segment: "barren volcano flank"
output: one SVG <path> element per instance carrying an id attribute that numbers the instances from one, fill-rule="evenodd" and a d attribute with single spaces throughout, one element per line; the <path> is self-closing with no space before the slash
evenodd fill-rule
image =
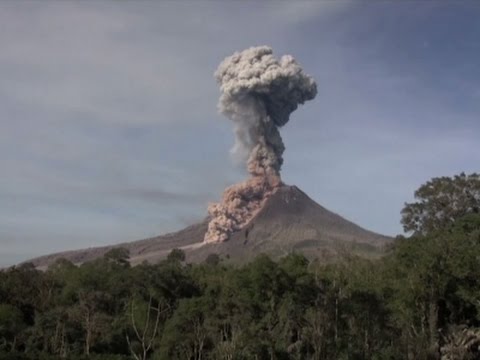
<path id="1" fill-rule="evenodd" d="M 142 240 L 110 246 L 71 251 L 43 256 L 30 261 L 36 266 L 44 268 L 60 258 L 65 258 L 75 263 L 86 262 L 102 256 L 109 250 L 116 247 L 125 247 L 130 251 L 131 263 L 135 265 L 144 261 L 156 262 L 166 257 L 173 248 L 184 249 L 188 262 L 201 262 L 210 254 L 214 253 L 238 262 L 243 262 L 261 253 L 266 253 L 275 259 L 294 251 L 300 252 L 311 258 L 323 256 L 327 253 L 334 254 L 341 248 L 348 248 L 365 252 L 380 252 L 382 247 L 389 242 L 391 238 L 368 231 L 317 204 L 302 191 L 295 186 L 284 185 L 273 194 L 254 218 L 241 230 L 231 235 L 230 239 L 226 242 L 205 244 L 203 240 L 207 229 L 208 219 L 198 224 L 190 226 L 177 232 Z"/>

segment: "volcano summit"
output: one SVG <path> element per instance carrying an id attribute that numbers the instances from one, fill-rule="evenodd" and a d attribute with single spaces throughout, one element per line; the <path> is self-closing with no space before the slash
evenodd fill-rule
<path id="1" fill-rule="evenodd" d="M 302 191 L 295 186 L 282 185 L 270 196 L 261 209 L 241 230 L 233 233 L 228 241 L 207 244 L 203 240 L 208 227 L 209 219 L 176 232 L 152 238 L 114 245 L 60 253 L 43 256 L 30 261 L 36 266 L 44 268 L 62 257 L 78 264 L 100 257 L 113 248 L 122 247 L 129 250 L 131 264 L 138 264 L 144 261 L 155 263 L 166 257 L 172 249 L 177 248 L 184 250 L 189 262 L 201 262 L 211 254 L 217 254 L 236 262 L 244 262 L 261 253 L 267 254 L 273 258 L 278 258 L 294 251 L 299 252 L 310 258 L 317 258 L 328 254 L 334 255 L 345 247 L 356 252 L 380 253 L 384 245 L 388 244 L 393 239 L 367 230 L 326 209 L 311 199 Z"/>
<path id="2" fill-rule="evenodd" d="M 285 147 L 278 129 L 289 121 L 291 113 L 301 104 L 314 98 L 317 93 L 316 83 L 290 55 L 283 56 L 278 60 L 274 58 L 272 49 L 264 46 L 250 48 L 226 58 L 214 73 L 221 90 L 218 110 L 234 123 L 235 143 L 231 154 L 245 162 L 249 178 L 226 189 L 220 202 L 211 204 L 208 209 L 209 216 L 203 222 L 171 234 L 134 242 L 105 247 L 74 251 L 46 256 L 32 260 L 34 264 L 41 267 L 47 266 L 60 257 L 65 257 L 75 263 L 81 263 L 101 256 L 114 247 L 126 247 L 130 252 L 131 262 L 135 264 L 144 261 L 155 262 L 165 257 L 172 249 L 177 248 L 184 250 L 189 261 L 201 261 L 213 253 L 234 259 L 245 260 L 259 253 L 266 253 L 273 257 L 278 257 L 293 251 L 299 251 L 310 257 L 317 257 L 326 251 L 331 252 L 346 244 L 358 246 L 377 252 L 390 238 L 367 231 L 320 206 L 295 186 L 287 186 L 281 180 L 280 173 Z"/>

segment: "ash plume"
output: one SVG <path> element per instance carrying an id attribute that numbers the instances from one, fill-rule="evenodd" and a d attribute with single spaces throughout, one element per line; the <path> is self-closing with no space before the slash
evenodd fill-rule
<path id="1" fill-rule="evenodd" d="M 302 69 L 292 56 L 284 55 L 278 60 L 274 58 L 272 48 L 265 46 L 250 48 L 227 57 L 219 66 L 215 73 L 215 77 L 220 87 L 219 111 L 234 122 L 235 144 L 231 151 L 234 156 L 245 161 L 250 178 L 241 183 L 233 185 L 226 189 L 220 203 L 210 204 L 208 211 L 211 218 L 204 242 L 219 242 L 227 240 L 231 233 L 240 229 L 260 210 L 266 200 L 281 184 L 280 171 L 283 161 L 284 145 L 278 128 L 288 123 L 291 112 L 297 109 L 298 105 L 314 98 L 317 92 L 316 84 L 313 78 L 304 73 Z"/>

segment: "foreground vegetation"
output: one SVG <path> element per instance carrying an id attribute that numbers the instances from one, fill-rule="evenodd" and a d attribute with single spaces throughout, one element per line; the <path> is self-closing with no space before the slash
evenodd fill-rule
<path id="1" fill-rule="evenodd" d="M 262 254 L 243 267 L 233 267 L 212 254 L 203 264 L 184 264 L 184 253 L 175 249 L 165 261 L 155 265 L 145 264 L 130 268 L 126 249 L 114 249 L 103 258 L 78 266 L 64 260 L 58 261 L 44 273 L 27 264 L 0 272 L 0 359 L 176 359 L 424 359 L 479 359 L 480 336 L 480 214 L 473 208 L 464 213 L 459 212 L 454 220 L 425 231 L 416 216 L 418 231 L 410 238 L 399 237 L 382 259 L 369 260 L 345 253 L 334 261 L 309 261 L 300 254 L 292 254 L 276 262 Z"/>

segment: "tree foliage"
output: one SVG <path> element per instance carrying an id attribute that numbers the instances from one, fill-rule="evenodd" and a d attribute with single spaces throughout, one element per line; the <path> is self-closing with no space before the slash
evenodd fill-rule
<path id="1" fill-rule="evenodd" d="M 406 203 L 402 213 L 402 224 L 406 232 L 413 232 L 417 234 L 424 234 L 450 226 L 457 220 L 463 216 L 472 213 L 480 213 L 480 175 L 475 173 L 468 175 L 462 173 L 453 177 L 439 177 L 431 179 L 420 187 L 414 194 L 416 201 L 412 203 Z"/>
<path id="2" fill-rule="evenodd" d="M 275 262 L 266 255 L 259 255 L 243 266 L 235 266 L 214 255 L 201 264 L 187 264 L 181 251 L 175 251 L 165 260 L 157 264 L 144 263 L 134 267 L 128 266 L 128 251 L 118 250 L 107 253 L 103 258 L 78 266 L 61 259 L 42 272 L 28 264 L 0 271 L 0 359 L 77 359 L 120 360 L 124 359 L 191 360 L 223 359 L 236 360 L 364 359 L 423 360 L 432 359 L 453 360 L 477 359 L 480 339 L 480 216 L 472 206 L 462 217 L 460 211 L 440 224 L 407 238 L 399 236 L 382 259 L 366 259 L 344 252 L 334 261 L 310 260 L 295 252 Z"/>
<path id="3" fill-rule="evenodd" d="M 480 319 L 480 214 L 469 214 L 442 231 L 396 240 L 390 254 L 379 260 L 367 260 L 346 253 L 335 262 L 310 261 L 300 254 L 291 254 L 277 262 L 262 254 L 240 268 L 218 261 L 193 265 L 185 264 L 171 258 L 157 264 L 143 264 L 131 268 L 109 256 L 77 267 L 66 261 L 58 261 L 45 272 L 38 271 L 29 266 L 8 269 L 0 272 L 0 358 L 43 359 L 193 359 L 416 359 L 435 359 L 442 355 L 465 354 L 474 358 L 476 340 L 470 335 L 479 333 Z"/>

